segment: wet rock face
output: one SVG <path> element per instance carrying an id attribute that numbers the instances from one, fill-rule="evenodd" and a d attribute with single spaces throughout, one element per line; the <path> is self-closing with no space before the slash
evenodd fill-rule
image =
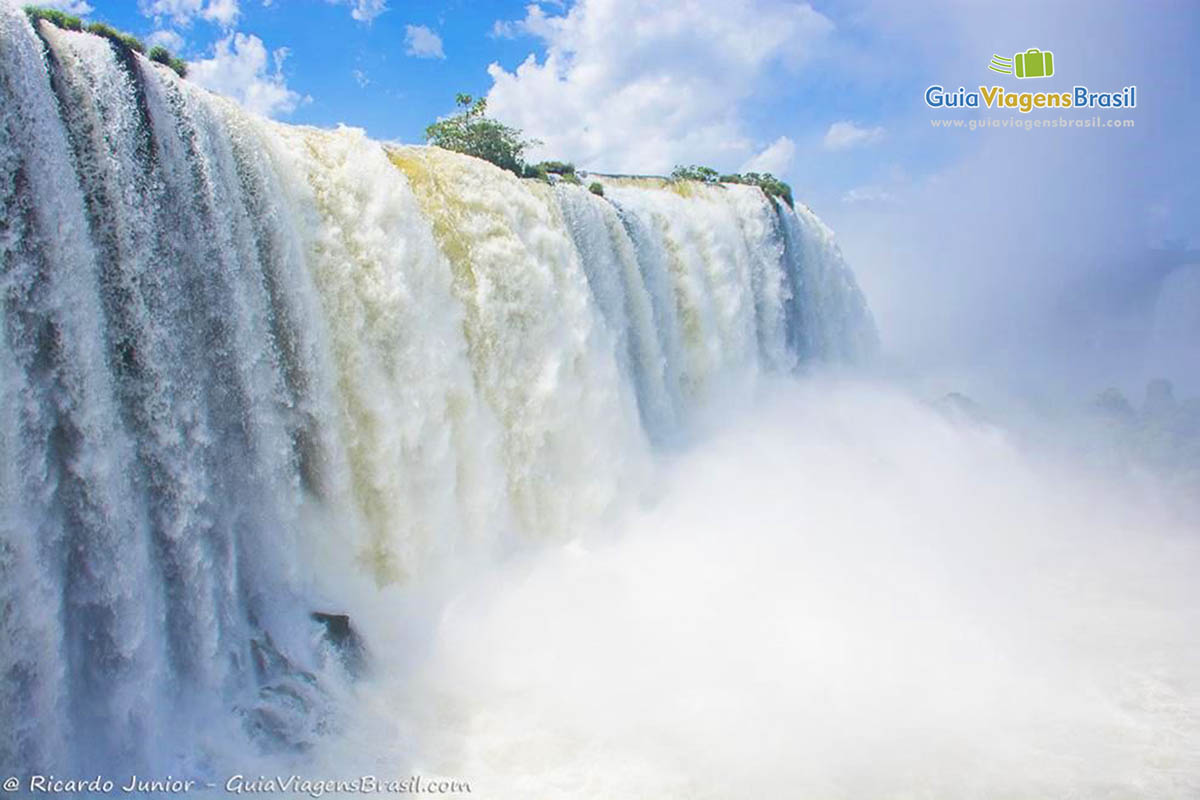
<path id="1" fill-rule="evenodd" d="M 251 656 L 259 688 L 256 700 L 240 709 L 248 733 L 266 752 L 305 751 L 310 749 L 330 725 L 331 700 L 313 673 L 300 667 L 279 650 L 269 635 L 265 633 L 251 641 Z"/>
<path id="2" fill-rule="evenodd" d="M 1092 409 L 1105 424 L 1104 429 L 1096 432 L 1099 441 L 1109 443 L 1121 458 L 1190 485 L 1200 486 L 1200 398 L 1178 399 L 1170 381 L 1161 378 L 1152 380 L 1146 385 L 1143 402 L 1137 409 L 1118 389 L 1110 388 L 1093 400 Z"/>
<path id="3" fill-rule="evenodd" d="M 1156 379 L 1149 382 L 1146 388 L 1146 394 L 1143 412 L 1146 417 L 1160 417 L 1174 413 L 1177 408 L 1173 385 L 1170 381 L 1163 379 Z"/>
<path id="4" fill-rule="evenodd" d="M 323 637 L 335 651 L 349 674 L 354 677 L 360 676 L 366 668 L 366 648 L 362 638 L 351 624 L 349 615 L 315 611 L 310 614 L 310 618 L 324 627 Z"/>
<path id="5" fill-rule="evenodd" d="M 1127 423 L 1135 419 L 1136 413 L 1127 398 L 1118 389 L 1110 387 L 1095 398 L 1093 405 L 1095 410 L 1103 416 L 1118 422 Z"/>

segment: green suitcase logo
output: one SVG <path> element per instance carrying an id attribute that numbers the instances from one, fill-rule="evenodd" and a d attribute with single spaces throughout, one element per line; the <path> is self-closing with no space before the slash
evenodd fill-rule
<path id="1" fill-rule="evenodd" d="M 997 55 L 993 55 L 989 66 L 990 70 L 1004 74 L 1014 74 L 1018 78 L 1030 78 L 1049 77 L 1054 74 L 1054 66 L 1053 55 L 1052 51 L 1043 51 L 1036 48 L 1031 48 L 1023 53 L 1017 53 L 1014 57 L 1010 58 Z"/>

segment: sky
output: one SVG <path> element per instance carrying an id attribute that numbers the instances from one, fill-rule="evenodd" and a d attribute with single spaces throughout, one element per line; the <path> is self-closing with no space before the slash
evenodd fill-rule
<path id="1" fill-rule="evenodd" d="M 531 156 L 568 160 L 593 171 L 663 175 L 677 164 L 702 163 L 724 171 L 770 171 L 791 182 L 797 195 L 833 227 L 878 319 L 886 350 L 903 360 L 956 372 L 986 364 L 994 374 L 1019 369 L 1044 381 L 1065 370 L 1097 385 L 1140 380 L 1156 369 L 1180 381 L 1200 372 L 1200 331 L 1198 279 L 1178 278 L 1200 248 L 1197 125 L 1200 6 L 1189 0 L 1012 0 L 1002 3 L 965 0 L 673 0 L 553 0 L 541 2 L 426 0 L 55 0 L 55 4 L 166 45 L 190 61 L 191 79 L 271 117 L 298 124 L 359 126 L 378 139 L 422 143 L 425 125 L 451 111 L 456 92 L 488 97 L 490 113 L 543 142 Z M 1131 129 L 934 129 L 932 120 L 1051 119 L 1053 112 L 928 108 L 923 93 L 933 83 L 953 89 L 998 85 L 1009 91 L 1070 91 L 1075 84 L 1106 91 L 1138 86 L 1136 109 L 1098 111 L 1102 119 L 1132 119 Z M 1056 75 L 1035 81 L 988 71 L 991 55 L 1010 56 L 1033 47 L 1054 52 Z M 1096 297 L 1081 308 L 1071 297 Z"/>

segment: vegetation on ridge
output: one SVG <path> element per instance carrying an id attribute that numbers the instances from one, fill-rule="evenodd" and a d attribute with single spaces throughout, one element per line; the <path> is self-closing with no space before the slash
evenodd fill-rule
<path id="1" fill-rule="evenodd" d="M 105 23 L 95 22 L 86 26 L 85 31 L 103 37 L 121 46 L 139 53 L 145 53 L 144 44 L 134 36 L 122 32 Z"/>
<path id="2" fill-rule="evenodd" d="M 771 174 L 754 172 L 726 174 L 722 175 L 715 170 L 706 166 L 692 165 L 690 166 L 677 166 L 672 172 L 670 178 L 675 181 L 684 180 L 692 180 L 712 185 L 721 184 L 736 184 L 758 186 L 769 198 L 778 198 L 790 207 L 794 207 L 794 200 L 791 187 Z"/>
<path id="3" fill-rule="evenodd" d="M 68 14 L 60 10 L 33 6 L 25 6 L 24 10 L 30 22 L 35 24 L 41 19 L 65 30 L 80 32 L 84 31 L 107 39 L 121 49 L 146 54 L 144 43 L 133 35 L 121 31 L 103 22 L 86 23 L 80 17 Z M 148 56 L 151 60 L 169 67 L 182 77 L 186 77 L 187 70 L 186 63 L 181 59 L 173 56 L 164 47 L 156 46 L 150 50 Z"/>
<path id="4" fill-rule="evenodd" d="M 475 99 L 471 95 L 459 93 L 456 97 L 456 104 L 462 109 L 457 113 L 433 123 L 426 128 L 426 137 L 429 144 L 485 160 L 520 177 L 526 173 L 526 165 L 523 157 L 526 149 L 541 142 L 523 139 L 523 132 L 486 116 L 487 105 L 486 98 Z"/>
<path id="5" fill-rule="evenodd" d="M 180 77 L 186 77 L 187 73 L 187 67 L 186 62 L 177 57 L 173 57 L 167 49 L 161 46 L 153 46 L 147 55 L 149 59 L 173 69 Z"/>
<path id="6" fill-rule="evenodd" d="M 714 184 L 718 182 L 719 177 L 719 173 L 715 170 L 709 167 L 696 165 L 688 166 L 677 165 L 672 172 L 670 176 L 670 180 L 693 180 L 708 184 Z"/>
<path id="7" fill-rule="evenodd" d="M 534 165 L 526 165 L 523 177 L 540 179 L 549 182 L 549 175 L 556 175 L 563 181 L 576 185 L 582 185 L 576 171 L 575 166 L 571 163 L 559 161 L 544 161 Z"/>
<path id="8" fill-rule="evenodd" d="M 559 180 L 583 186 L 574 164 L 561 161 L 545 161 L 535 164 L 524 163 L 525 150 L 542 143 L 536 140 L 525 139 L 523 131 L 487 117 L 487 100 L 460 93 L 456 95 L 457 113 L 430 124 L 426 129 L 427 144 L 485 160 L 518 176 L 550 182 L 553 174 Z M 769 173 L 722 174 L 706 165 L 676 166 L 670 176 L 671 181 L 697 181 L 708 185 L 737 184 L 756 186 L 769 198 L 778 199 L 793 208 L 794 203 L 791 186 Z M 588 188 L 594 195 L 603 196 L 603 186 L 594 181 Z"/>
<path id="9" fill-rule="evenodd" d="M 30 6 L 26 6 L 24 10 L 31 23 L 35 23 L 39 20 L 45 20 L 65 30 L 78 31 L 83 30 L 83 22 L 81 18 L 66 13 L 60 10 Z"/>
<path id="10" fill-rule="evenodd" d="M 487 99 L 459 93 L 455 99 L 460 112 L 434 122 L 426 128 L 426 143 L 484 160 L 521 177 L 551 182 L 551 175 L 562 181 L 576 185 L 583 185 L 573 164 L 561 161 L 545 161 L 535 164 L 528 164 L 523 160 L 526 149 L 541 144 L 538 140 L 525 139 L 523 131 L 506 125 L 487 116 Z"/>

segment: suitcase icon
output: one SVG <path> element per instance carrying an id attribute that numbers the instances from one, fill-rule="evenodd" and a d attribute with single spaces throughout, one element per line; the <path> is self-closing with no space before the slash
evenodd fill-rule
<path id="1" fill-rule="evenodd" d="M 1051 51 L 1042 51 L 1036 48 L 1032 48 L 1023 53 L 1017 53 L 1014 58 L 1015 62 L 1015 73 L 1017 78 L 1026 78 L 1049 77 L 1054 74 L 1053 55 Z"/>

